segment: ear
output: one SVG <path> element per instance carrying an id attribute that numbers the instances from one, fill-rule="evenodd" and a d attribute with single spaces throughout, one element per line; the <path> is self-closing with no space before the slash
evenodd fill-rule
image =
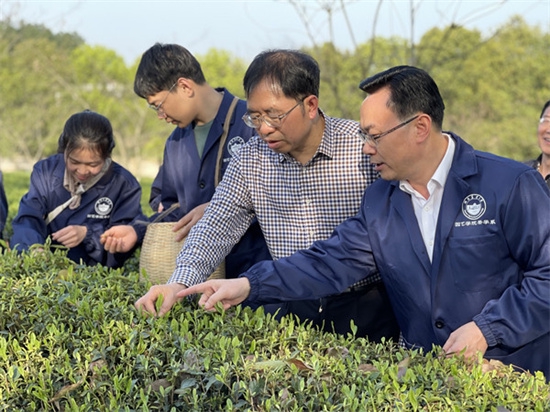
<path id="1" fill-rule="evenodd" d="M 310 95 L 303 100 L 303 103 L 304 109 L 310 119 L 314 119 L 317 115 L 319 106 L 318 97 L 314 95 Z"/>
<path id="2" fill-rule="evenodd" d="M 194 95 L 196 90 L 196 84 L 194 81 L 187 78 L 180 77 L 178 80 L 177 88 L 182 90 L 188 97 L 190 97 Z"/>
<path id="3" fill-rule="evenodd" d="M 429 136 L 431 132 L 432 128 L 432 121 L 430 116 L 426 114 L 421 114 L 415 121 L 416 132 L 417 142 L 424 142 Z"/>

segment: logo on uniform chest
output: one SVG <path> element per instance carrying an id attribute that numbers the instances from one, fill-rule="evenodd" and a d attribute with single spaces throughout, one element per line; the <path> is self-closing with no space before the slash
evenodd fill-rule
<path id="1" fill-rule="evenodd" d="M 483 216 L 486 211 L 486 202 L 482 195 L 476 194 L 471 194 L 464 199 L 462 203 L 462 212 L 465 217 L 470 220 L 477 220 Z"/>
<path id="2" fill-rule="evenodd" d="M 245 143 L 243 138 L 239 136 L 234 136 L 236 137 L 231 138 L 228 143 L 227 146 L 229 152 L 232 157 L 238 152 L 244 143 Z"/>
<path id="3" fill-rule="evenodd" d="M 94 206 L 95 214 L 90 214 L 86 217 L 90 218 L 101 219 L 106 219 L 110 217 L 110 214 L 113 208 L 113 203 L 111 199 L 107 197 L 102 197 L 96 201 Z"/>

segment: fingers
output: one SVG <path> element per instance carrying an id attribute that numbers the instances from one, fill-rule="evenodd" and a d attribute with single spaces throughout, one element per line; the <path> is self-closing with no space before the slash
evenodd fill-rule
<path id="1" fill-rule="evenodd" d="M 116 253 L 120 253 L 124 251 L 124 243 L 123 239 L 110 236 L 108 236 L 104 238 L 104 249 L 108 252 L 112 254 Z"/>
<path id="2" fill-rule="evenodd" d="M 52 239 L 61 243 L 60 239 L 68 232 L 68 227 L 65 227 L 51 234 Z"/>
<path id="3" fill-rule="evenodd" d="M 218 280 L 211 280 L 206 282 L 192 286 L 184 290 L 178 292 L 177 297 L 181 298 L 195 294 L 202 294 L 198 302 L 200 306 L 209 311 L 214 311 L 217 303 L 222 300 L 223 290 L 223 284 L 219 284 Z M 222 293 L 217 293 L 215 292 L 220 289 L 222 289 Z M 227 308 L 232 307 L 228 303 Z"/>
<path id="4" fill-rule="evenodd" d="M 81 242 L 85 236 L 86 232 L 84 228 L 80 226 L 70 225 L 52 234 L 52 239 L 66 247 L 71 248 L 78 246 Z"/>
<path id="5" fill-rule="evenodd" d="M 176 239 L 178 241 L 180 241 L 186 237 L 189 233 L 192 227 L 201 219 L 204 214 L 204 212 L 209 203 L 205 203 L 196 207 L 184 216 L 177 222 L 175 224 L 173 228 L 173 232 L 177 232 Z"/>
<path id="6" fill-rule="evenodd" d="M 214 280 L 210 280 L 205 282 L 188 287 L 182 290 L 177 293 L 177 297 L 180 298 L 186 297 L 194 294 L 203 293 L 201 294 L 207 293 L 210 295 L 214 293 L 214 289 L 211 286 Z"/>
<path id="7" fill-rule="evenodd" d="M 155 300 L 151 300 L 146 294 L 135 302 L 134 305 L 136 309 L 140 312 L 147 314 L 154 315 L 152 316 L 157 316 L 155 305 Z"/>
<path id="8" fill-rule="evenodd" d="M 202 295 L 198 302 L 200 306 L 209 311 L 215 310 L 216 304 L 220 303 L 225 310 L 244 301 L 248 296 L 250 292 L 250 284 L 247 278 L 243 278 L 219 280 L 210 280 L 206 282 L 192 286 L 182 291 L 178 292 L 177 296 L 181 298 L 192 294 L 201 293 Z"/>
<path id="9" fill-rule="evenodd" d="M 111 238 L 112 239 L 114 235 L 114 232 L 112 228 L 105 231 L 105 232 L 100 235 L 100 242 L 101 244 L 105 244 L 106 241 Z"/>
<path id="10" fill-rule="evenodd" d="M 449 337 L 443 346 L 443 349 L 447 355 L 457 354 L 459 353 L 467 358 L 476 357 L 480 351 L 483 355 L 487 349 L 487 343 L 481 331 L 475 323 L 476 322 L 469 322 L 457 329 L 450 334 Z"/>
<path id="11" fill-rule="evenodd" d="M 187 217 L 187 215 L 183 217 L 178 221 L 173 224 L 173 231 L 176 232 L 180 230 L 186 226 L 189 222 L 190 221 Z"/>
<path id="12" fill-rule="evenodd" d="M 177 242 L 179 242 L 185 238 L 189 233 L 190 230 L 192 226 L 192 223 L 188 217 L 188 214 L 181 219 L 175 223 L 172 229 L 176 234 L 175 238 Z"/>
<path id="13" fill-rule="evenodd" d="M 189 233 L 189 229 L 187 227 L 182 230 L 176 233 L 175 237 L 175 241 L 178 242 L 179 242 L 186 238 Z"/>
<path id="14" fill-rule="evenodd" d="M 185 289 L 185 286 L 177 283 L 165 285 L 153 285 L 146 294 L 136 301 L 134 305 L 138 311 L 142 311 L 155 316 L 162 316 L 169 312 L 173 305 L 181 298 L 178 298 L 177 294 L 180 290 Z M 162 303 L 157 313 L 157 303 L 158 299 L 162 299 Z"/>

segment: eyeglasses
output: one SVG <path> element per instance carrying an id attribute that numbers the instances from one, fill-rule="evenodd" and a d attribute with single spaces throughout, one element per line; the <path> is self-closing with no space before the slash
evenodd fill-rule
<path id="1" fill-rule="evenodd" d="M 417 115 L 401 123 L 389 130 L 385 132 L 373 135 L 364 132 L 360 129 L 358 132 L 358 136 L 359 136 L 363 143 L 368 143 L 370 146 L 375 147 L 378 145 L 377 141 L 381 138 L 395 131 L 411 122 L 421 115 Z"/>
<path id="2" fill-rule="evenodd" d="M 275 116 L 263 115 L 258 115 L 252 116 L 248 113 L 243 115 L 242 119 L 246 125 L 252 128 L 260 128 L 262 121 L 269 127 L 275 128 L 279 128 L 282 124 L 283 119 L 289 115 L 295 108 L 302 104 L 305 98 L 304 96 L 296 105 L 294 105 L 291 109 L 284 113 L 280 115 Z"/>
<path id="3" fill-rule="evenodd" d="M 167 94 L 164 98 L 158 105 L 148 104 L 148 107 L 157 112 L 158 117 L 165 117 L 166 113 L 164 111 L 161 107 L 168 97 L 178 82 L 176 81 L 169 89 Z"/>
<path id="4" fill-rule="evenodd" d="M 550 123 L 550 117 L 543 117 L 539 119 L 539 124 Z"/>

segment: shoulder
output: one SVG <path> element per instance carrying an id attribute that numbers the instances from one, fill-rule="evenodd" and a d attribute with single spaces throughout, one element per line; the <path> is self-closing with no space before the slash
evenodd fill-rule
<path id="1" fill-rule="evenodd" d="M 475 150 L 475 156 L 479 167 L 479 171 L 482 175 L 484 173 L 494 177 L 496 182 L 506 179 L 510 179 L 518 177 L 524 174 L 536 173 L 536 170 L 532 167 L 522 162 L 500 156 L 490 153 Z"/>
<path id="2" fill-rule="evenodd" d="M 269 151 L 275 153 L 269 149 L 267 145 L 258 135 L 254 135 L 243 145 L 239 154 L 242 156 L 254 156 Z"/>
<path id="3" fill-rule="evenodd" d="M 62 154 L 56 154 L 46 158 L 38 161 L 34 164 L 33 169 L 33 173 L 48 174 L 55 174 L 64 173 L 65 166 L 64 155 Z"/>
<path id="4" fill-rule="evenodd" d="M 325 120 L 325 132 L 330 135 L 339 137 L 346 136 L 350 136 L 357 137 L 359 126 L 359 122 L 349 119 L 335 118 L 328 116 L 321 112 Z"/>
<path id="5" fill-rule="evenodd" d="M 267 158 L 279 158 L 279 155 L 271 150 L 267 145 L 258 135 L 253 135 L 249 140 L 244 143 L 234 157 L 234 159 L 238 162 L 246 164 L 260 164 L 266 161 Z"/>
<path id="6" fill-rule="evenodd" d="M 117 180 L 122 181 L 130 187 L 140 186 L 140 185 L 136 177 L 128 170 L 118 163 L 113 161 L 112 164 L 112 177 Z"/>
<path id="7" fill-rule="evenodd" d="M 456 147 L 451 168 L 451 172 L 462 178 L 476 177 L 482 179 L 489 179 L 494 180 L 497 185 L 499 180 L 509 179 L 529 171 L 535 171 L 524 163 L 508 158 L 503 157 L 495 154 L 481 151 L 474 149 L 471 145 L 455 134 L 448 132 L 456 143 Z"/>

